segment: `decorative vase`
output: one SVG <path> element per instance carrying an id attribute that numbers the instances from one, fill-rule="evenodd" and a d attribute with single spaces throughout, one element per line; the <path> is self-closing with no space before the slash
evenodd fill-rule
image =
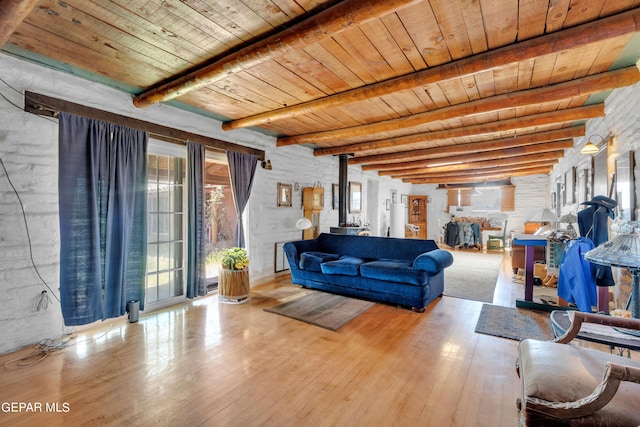
<path id="1" fill-rule="evenodd" d="M 218 294 L 218 298 L 219 302 L 235 304 L 246 303 L 250 298 L 250 293 L 249 270 L 241 270 L 221 269 L 219 273 Z"/>

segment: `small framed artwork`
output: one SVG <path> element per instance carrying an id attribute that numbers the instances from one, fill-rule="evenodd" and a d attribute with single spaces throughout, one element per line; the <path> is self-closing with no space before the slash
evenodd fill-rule
<path id="1" fill-rule="evenodd" d="M 292 207 L 292 184 L 278 183 L 277 186 L 277 207 Z"/>
<path id="2" fill-rule="evenodd" d="M 276 273 L 281 272 L 290 269 L 287 258 L 283 249 L 283 245 L 287 242 L 275 242 L 275 249 L 274 272 Z"/>
<path id="3" fill-rule="evenodd" d="M 585 180 L 584 195 L 584 200 L 582 201 L 588 201 L 592 199 L 592 195 L 593 195 L 592 191 L 593 181 L 592 169 L 591 168 L 588 168 L 584 169 Z"/>
<path id="4" fill-rule="evenodd" d="M 355 182 L 348 182 L 349 192 L 349 213 L 360 213 L 362 208 L 362 184 Z"/>
<path id="5" fill-rule="evenodd" d="M 572 166 L 565 174 L 565 185 L 566 197 L 565 204 L 571 204 L 575 203 L 575 188 L 576 172 L 576 168 Z"/>
<path id="6" fill-rule="evenodd" d="M 338 209 L 339 205 L 339 185 L 337 184 L 332 184 L 332 209 Z"/>
<path id="7" fill-rule="evenodd" d="M 397 190 L 393 189 L 392 189 L 390 193 L 391 193 L 391 202 L 395 204 L 396 202 L 397 204 Z"/>
<path id="8" fill-rule="evenodd" d="M 391 204 L 391 200 L 390 199 L 386 199 L 385 206 L 386 210 L 389 211 L 390 209 Z"/>
<path id="9" fill-rule="evenodd" d="M 593 157 L 592 170 L 592 192 L 591 196 L 592 198 L 599 195 L 607 196 L 609 187 L 608 172 L 608 162 L 607 164 L 608 149 L 605 149 Z"/>
<path id="10" fill-rule="evenodd" d="M 618 217 L 623 220 L 632 221 L 635 219 L 635 182 L 633 170 L 634 170 L 634 154 L 632 150 L 615 158 L 615 184 L 616 198 L 618 205 L 619 212 Z"/>
<path id="11" fill-rule="evenodd" d="M 402 194 L 401 197 L 401 204 L 406 207 L 408 206 L 408 195 L 404 194 Z"/>

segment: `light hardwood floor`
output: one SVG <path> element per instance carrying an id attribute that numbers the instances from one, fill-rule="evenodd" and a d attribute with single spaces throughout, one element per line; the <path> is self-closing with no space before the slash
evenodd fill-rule
<path id="1" fill-rule="evenodd" d="M 518 342 L 474 333 L 482 302 L 444 297 L 431 304 L 423 315 L 379 303 L 335 333 L 263 311 L 298 292 L 287 276 L 254 289 L 251 303 L 240 305 L 219 304 L 215 295 L 149 314 L 142 314 L 138 323 L 129 324 L 124 318 L 77 334 L 66 348 L 27 368 L 3 371 L 0 377 L 1 425 L 26 426 L 38 425 L 257 426 L 517 426 L 516 400 L 520 385 L 514 369 Z M 509 256 L 504 257 L 494 303 L 510 306 L 523 294 L 522 285 L 512 283 Z M 14 412 L 5 402 L 30 403 L 34 412 Z M 0 357 L 3 364 L 32 350 L 25 349 Z M 60 412 L 47 412 L 47 404 L 57 404 Z"/>

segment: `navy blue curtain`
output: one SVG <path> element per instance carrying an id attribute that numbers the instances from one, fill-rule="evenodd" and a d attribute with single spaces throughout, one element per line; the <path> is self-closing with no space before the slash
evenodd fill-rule
<path id="1" fill-rule="evenodd" d="M 236 245 L 239 247 L 245 247 L 244 233 L 243 228 L 242 214 L 249 199 L 254 176 L 257 165 L 258 157 L 254 155 L 227 151 L 228 165 L 235 206 L 238 218 L 236 234 Z"/>
<path id="2" fill-rule="evenodd" d="M 146 216 L 147 154 L 148 133 L 141 131 L 60 112 L 59 125 L 59 197 L 61 249 L 60 254 L 60 285 L 62 309 L 65 325 L 81 325 L 125 314 L 127 302 L 137 300 L 144 310 L 146 258 Z"/>
<path id="3" fill-rule="evenodd" d="M 187 165 L 187 198 L 188 202 L 187 215 L 187 285 L 186 295 L 188 299 L 206 294 L 205 247 L 205 237 L 204 232 L 205 210 L 204 172 L 205 162 L 205 145 L 188 142 L 187 147 L 188 152 Z"/>

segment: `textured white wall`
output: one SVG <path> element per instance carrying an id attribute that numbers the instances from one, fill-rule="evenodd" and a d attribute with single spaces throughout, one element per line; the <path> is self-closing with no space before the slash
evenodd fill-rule
<path id="1" fill-rule="evenodd" d="M 637 151 L 640 146 L 640 113 L 640 84 L 618 89 L 612 92 L 605 102 L 605 117 L 588 120 L 586 127 L 586 137 L 575 139 L 577 148 L 566 150 L 565 156 L 554 169 L 550 175 L 551 186 L 575 165 L 578 170 L 591 169 L 591 156 L 580 155 L 579 150 L 587 141 L 587 137 L 597 134 L 604 137 L 610 133 L 613 137 L 613 143 L 608 149 L 607 159 L 608 169 L 607 178 L 609 182 L 611 175 L 615 170 L 615 158 L 629 151 L 634 151 L 636 162 L 635 177 L 636 199 L 640 182 L 640 170 L 637 166 L 639 160 Z M 571 212 L 575 213 L 583 207 L 575 203 L 561 206 L 561 215 Z M 636 209 L 636 219 L 638 219 L 638 209 Z M 606 186 L 610 188 L 610 181 Z M 550 188 L 550 192 L 555 190 Z"/>
<path id="2" fill-rule="evenodd" d="M 59 279 L 59 239 L 57 189 L 57 123 L 22 112 L 20 108 L 24 106 L 23 97 L 0 82 L 0 90 L 17 108 L 5 100 L 0 99 L 0 156 L 8 172 L 8 176 L 19 194 L 26 212 L 34 260 L 43 279 L 57 294 Z M 27 233 L 18 199 L 11 188 L 6 174 L 0 169 L 0 296 L 0 353 L 48 338 L 59 337 L 64 331 L 58 303 L 52 295 L 48 309 L 38 311 L 37 307 L 42 291 L 48 289 L 42 283 L 31 265 Z M 0 77 L 20 91 L 26 86 L 33 86 L 31 78 L 3 61 L 0 64 Z"/>

